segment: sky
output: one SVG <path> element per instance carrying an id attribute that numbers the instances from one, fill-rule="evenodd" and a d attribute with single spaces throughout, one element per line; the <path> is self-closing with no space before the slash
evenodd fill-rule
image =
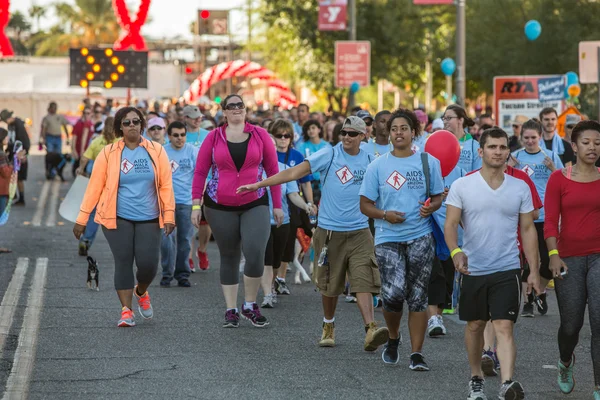
<path id="1" fill-rule="evenodd" d="M 239 9 L 230 13 L 230 31 L 235 36 L 243 34 L 246 30 L 246 13 L 240 9 L 248 2 L 244 0 L 152 0 L 149 13 L 152 19 L 151 23 L 144 26 L 141 34 L 157 38 L 173 38 L 177 36 L 192 38 L 189 28 L 191 22 L 199 9 Z M 54 3 L 58 0 L 12 0 L 10 7 L 11 12 L 18 10 L 27 15 L 29 7 L 34 4 L 47 6 Z M 47 16 L 40 21 L 41 27 L 45 29 L 57 23 L 50 6 Z M 126 0 L 127 4 L 131 5 L 130 10 L 136 11 L 141 0 Z M 59 0 L 67 3 L 74 4 L 75 0 Z"/>

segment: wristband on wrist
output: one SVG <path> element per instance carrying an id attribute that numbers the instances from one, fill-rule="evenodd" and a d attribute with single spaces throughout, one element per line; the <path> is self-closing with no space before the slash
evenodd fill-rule
<path id="1" fill-rule="evenodd" d="M 555 255 L 559 255 L 559 253 L 557 249 L 552 249 L 554 250 L 550 250 L 548 253 L 549 256 Z"/>
<path id="2" fill-rule="evenodd" d="M 387 212 L 387 210 L 385 210 L 383 211 L 383 215 L 382 219 L 385 220 L 386 220 Z"/>
<path id="3" fill-rule="evenodd" d="M 199 210 L 201 209 L 201 205 L 193 205 L 192 208 L 192 210 Z"/>
<path id="4" fill-rule="evenodd" d="M 453 258 L 456 254 L 461 253 L 464 251 L 459 247 L 458 247 L 452 251 L 451 254 L 451 258 Z"/>

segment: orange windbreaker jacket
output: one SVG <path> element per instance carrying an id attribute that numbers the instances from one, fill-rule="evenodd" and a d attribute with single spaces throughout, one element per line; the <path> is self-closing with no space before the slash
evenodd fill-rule
<path id="1" fill-rule="evenodd" d="M 122 153 L 125 145 L 123 139 L 107 146 L 101 152 L 95 160 L 91 177 L 82 202 L 76 223 L 85 226 L 93 209 L 97 207 L 95 222 L 109 229 L 116 229 L 116 223 L 117 197 L 119 184 Z M 163 228 L 165 223 L 175 224 L 175 203 L 170 162 L 162 145 L 149 141 L 142 137 L 140 145 L 148 151 L 151 159 L 155 174 L 155 183 L 157 191 L 159 208 L 160 209 L 159 220 L 160 227 Z"/>

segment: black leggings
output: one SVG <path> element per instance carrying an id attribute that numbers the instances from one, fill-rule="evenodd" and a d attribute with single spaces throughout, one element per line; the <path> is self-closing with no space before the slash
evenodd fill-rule
<path id="1" fill-rule="evenodd" d="M 265 265 L 272 266 L 274 270 L 279 268 L 281 264 L 283 256 L 289 236 L 290 224 L 284 224 L 279 227 L 275 225 L 271 225 L 270 237 L 269 238 L 265 254 Z"/>
<path id="2" fill-rule="evenodd" d="M 591 330 L 591 349 L 595 382 L 596 386 L 600 384 L 600 253 L 588 256 L 576 257 L 569 257 L 563 259 L 568 268 L 567 275 L 562 279 L 555 279 L 555 289 L 557 297 L 561 322 L 558 334 L 558 342 L 561 362 L 569 363 L 579 339 L 579 333 L 584 323 L 586 301 L 589 308 L 589 319 Z"/>

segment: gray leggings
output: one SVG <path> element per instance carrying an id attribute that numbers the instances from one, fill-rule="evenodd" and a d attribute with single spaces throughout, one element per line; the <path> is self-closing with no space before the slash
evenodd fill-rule
<path id="1" fill-rule="evenodd" d="M 115 262 L 114 283 L 116 290 L 124 290 L 133 289 L 135 284 L 133 272 L 134 259 L 137 267 L 136 278 L 138 283 L 150 284 L 156 275 L 160 259 L 161 229 L 158 222 L 135 222 L 117 218 L 117 229 L 111 229 L 103 228 L 103 232 L 109 244 Z"/>
<path id="2" fill-rule="evenodd" d="M 234 285 L 239 283 L 239 266 L 242 250 L 246 261 L 243 275 L 253 278 L 262 278 L 264 267 L 264 257 L 268 240 L 270 235 L 270 218 L 268 206 L 257 206 L 245 211 L 226 211 L 205 207 L 206 218 L 212 230 L 220 252 L 220 280 L 222 285 Z"/>
<path id="3" fill-rule="evenodd" d="M 591 349 L 595 381 L 596 385 L 600 384 L 600 253 L 588 256 L 576 257 L 569 257 L 563 259 L 568 268 L 568 273 L 563 280 L 555 279 L 555 289 L 557 297 L 561 322 L 558 334 L 560 357 L 563 362 L 569 362 L 578 343 L 580 330 L 583 326 L 586 302 L 589 308 L 589 320 L 592 334 L 591 341 Z"/>

